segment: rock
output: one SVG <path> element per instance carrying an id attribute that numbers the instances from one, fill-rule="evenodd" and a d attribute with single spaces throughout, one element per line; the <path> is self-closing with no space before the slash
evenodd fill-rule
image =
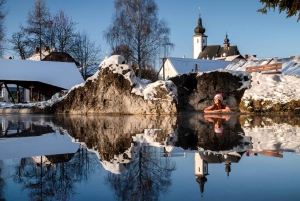
<path id="1" fill-rule="evenodd" d="M 178 109 L 180 112 L 187 111 L 203 111 L 203 109 L 213 104 L 213 99 L 216 94 L 222 92 L 224 97 L 223 103 L 231 108 L 232 111 L 240 111 L 239 106 L 240 102 L 245 90 L 249 84 L 250 74 L 243 72 L 238 72 L 228 71 L 222 70 L 224 71 L 217 71 L 202 73 L 195 73 L 185 74 L 171 78 L 169 79 L 177 86 L 178 94 Z"/>
<path id="2" fill-rule="evenodd" d="M 124 58 L 118 55 L 114 55 L 107 59 L 106 59 L 100 64 L 98 72 L 93 76 L 87 79 L 85 83 L 72 88 L 62 101 L 54 104 L 53 107 L 55 113 L 82 114 L 173 114 L 177 113 L 176 100 L 177 102 L 177 87 L 170 81 L 158 81 L 154 83 L 148 84 L 136 77 L 131 67 L 124 63 Z"/>

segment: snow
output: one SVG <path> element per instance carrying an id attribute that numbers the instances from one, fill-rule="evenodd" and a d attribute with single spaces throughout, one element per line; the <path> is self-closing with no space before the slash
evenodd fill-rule
<path id="1" fill-rule="evenodd" d="M 265 100 L 265 101 L 269 100 L 275 103 L 286 103 L 292 100 L 300 100 L 300 88 L 298 87 L 300 84 L 300 77 L 294 75 L 274 74 L 270 74 L 252 73 L 251 87 L 245 91 L 243 99 L 247 100 L 251 99 L 260 100 Z"/>
<path id="2" fill-rule="evenodd" d="M 158 81 L 149 84 L 149 80 L 144 80 L 140 79 L 135 75 L 133 70 L 129 65 L 125 64 L 123 64 L 124 62 L 124 57 L 119 55 L 114 55 L 110 57 L 103 60 L 100 64 L 99 69 L 109 68 L 112 72 L 121 75 L 130 82 L 132 87 L 133 87 L 131 93 L 135 94 L 144 98 L 144 100 L 156 100 L 158 99 L 154 97 L 157 93 L 157 92 L 155 88 L 158 87 L 165 89 L 168 93 L 169 97 L 174 98 L 178 97 L 177 96 L 177 87 L 170 81 Z M 90 81 L 95 81 L 97 78 L 100 71 L 97 71 L 94 75 L 87 79 L 87 81 L 92 80 Z"/>
<path id="3" fill-rule="evenodd" d="M 289 102 L 292 100 L 300 100 L 300 88 L 298 87 L 300 84 L 300 57 L 294 57 L 283 59 L 259 59 L 252 57 L 241 67 L 229 64 L 226 69 L 218 69 L 219 72 L 228 72 L 243 79 L 244 77 L 248 77 L 250 81 L 241 81 L 242 85 L 238 90 L 246 88 L 244 95 L 242 98 L 246 104 L 249 99 L 271 101 L 274 103 L 284 103 Z M 127 64 L 123 64 L 124 58 L 119 55 L 114 55 L 103 60 L 98 68 L 108 68 L 115 73 L 121 75 L 131 83 L 132 89 L 131 93 L 141 96 L 146 100 L 158 100 L 154 97 L 157 93 L 156 88 L 159 87 L 164 88 L 168 93 L 169 97 L 177 99 L 177 87 L 170 81 L 159 81 L 149 84 L 149 80 L 142 80 L 136 77 L 131 67 Z M 273 74 L 249 73 L 245 72 L 245 66 L 257 64 L 262 65 L 268 63 L 273 63 L 276 62 L 283 62 L 282 74 Z M 57 93 L 51 99 L 45 102 L 40 102 L 28 104 L 23 107 L 29 107 L 33 105 L 43 108 L 63 99 L 66 95 Z M 59 78 L 63 82 L 70 79 L 65 79 L 65 75 L 60 75 L 58 71 L 52 70 L 56 68 L 48 66 L 50 70 L 49 74 L 55 74 L 55 79 Z M 83 87 L 86 83 L 77 83 L 67 87 L 70 88 L 69 92 L 79 87 Z M 94 75 L 86 80 L 96 81 L 100 72 L 99 69 Z M 16 61 L 16 64 L 19 64 L 25 65 L 24 61 L 20 64 L 17 60 L 0 60 L 0 64 L 8 64 L 4 62 Z M 10 107 L 14 104 L 8 103 L 0 103 L 0 108 Z M 67 62 L 63 64 L 67 66 L 61 66 L 66 68 L 70 67 Z M 28 75 L 24 69 L 24 78 Z M 28 62 L 35 64 L 35 61 L 25 61 Z M 211 70 L 209 71 L 205 71 L 205 73 L 212 72 Z M 52 62 L 41 62 L 47 64 Z M 202 72 L 197 74 L 199 76 L 204 72 Z M 205 62 L 209 62 L 209 60 L 204 60 Z M 8 74 L 5 70 L 4 74 Z M 20 77 L 19 79 L 25 80 Z M 244 63 L 239 61 L 238 63 Z"/>
<path id="4" fill-rule="evenodd" d="M 231 62 L 231 63 L 225 68 L 229 70 L 246 71 L 246 68 L 250 66 L 258 66 L 265 65 L 269 64 L 282 63 L 282 70 L 280 70 L 282 74 L 291 75 L 296 74 L 300 75 L 300 56 L 292 56 L 288 58 L 269 58 L 259 59 L 255 57 L 251 56 L 247 61 L 244 59 L 236 59 L 232 61 Z"/>
<path id="5" fill-rule="evenodd" d="M 179 74 L 183 74 L 185 73 L 192 72 L 192 68 L 193 70 L 196 64 L 197 64 L 198 68 L 198 72 L 202 71 L 200 72 L 215 70 L 224 68 L 230 63 L 229 61 L 215 60 L 206 60 L 200 59 L 182 58 L 171 57 L 167 58 L 169 59 L 173 66 Z"/>
<path id="6" fill-rule="evenodd" d="M 84 82 L 83 78 L 74 63 L 66 62 L 61 62 L 39 61 L 20 60 L 10 59 L 11 60 L 0 59 L 0 80 L 31 81 L 35 81 L 45 83 L 65 89 L 69 90 L 73 86 Z"/>

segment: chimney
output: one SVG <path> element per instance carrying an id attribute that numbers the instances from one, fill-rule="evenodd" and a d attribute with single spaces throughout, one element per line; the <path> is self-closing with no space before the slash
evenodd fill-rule
<path id="1" fill-rule="evenodd" d="M 35 54 L 39 53 L 40 52 L 39 47 L 35 47 Z"/>
<path id="2" fill-rule="evenodd" d="M 44 51 L 48 51 L 49 53 L 50 49 L 49 46 L 45 46 L 44 49 Z"/>
<path id="3" fill-rule="evenodd" d="M 249 58 L 248 53 L 247 55 L 246 53 L 244 57 L 247 61 Z"/>

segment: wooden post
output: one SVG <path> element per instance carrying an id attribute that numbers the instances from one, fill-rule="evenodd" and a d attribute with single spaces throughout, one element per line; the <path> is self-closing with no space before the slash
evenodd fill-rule
<path id="1" fill-rule="evenodd" d="M 17 100 L 19 104 L 20 102 L 20 92 L 19 85 L 17 85 Z"/>
<path id="2" fill-rule="evenodd" d="M 29 86 L 30 90 L 30 101 L 34 100 L 33 99 L 33 90 L 34 86 Z"/>

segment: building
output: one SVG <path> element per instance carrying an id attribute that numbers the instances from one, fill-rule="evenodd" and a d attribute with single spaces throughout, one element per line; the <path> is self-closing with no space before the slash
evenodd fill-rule
<path id="1" fill-rule="evenodd" d="M 185 74 L 188 73 L 195 73 L 200 72 L 211 71 L 219 69 L 224 69 L 228 65 L 229 65 L 230 61 L 220 60 L 209 60 L 197 59 L 185 58 L 170 57 L 166 58 L 161 68 L 159 69 L 158 74 L 158 79 L 163 80 L 179 75 Z"/>
<path id="2" fill-rule="evenodd" d="M 75 63 L 63 62 L 37 61 L 22 60 L 18 60 L 10 59 L 11 60 L 0 59 L 0 101 L 13 102 L 20 102 L 37 101 L 46 100 L 52 97 L 56 93 L 62 90 L 69 90 L 74 86 L 78 84 L 83 83 L 84 81 Z"/>
<path id="3" fill-rule="evenodd" d="M 244 59 L 240 60 L 237 59 L 232 61 L 226 68 L 226 69 L 231 70 L 242 71 L 246 71 L 246 68 L 252 66 L 259 66 L 271 64 L 280 63 L 282 64 L 282 69 L 279 71 L 283 74 L 298 75 L 300 75 L 300 56 L 292 56 L 288 58 L 276 58 L 278 57 L 260 59 L 253 55 L 247 60 Z"/>
<path id="4" fill-rule="evenodd" d="M 194 29 L 195 35 L 193 35 L 193 58 L 180 58 L 172 57 L 164 58 L 163 64 L 158 72 L 158 79 L 163 80 L 179 75 L 187 73 L 195 72 L 199 72 L 212 71 L 226 68 L 233 60 L 236 61 L 245 60 L 243 56 L 241 56 L 237 46 L 231 46 L 228 37 L 227 32 L 225 37 L 223 46 L 219 45 L 208 45 L 207 40 L 208 36 L 203 33 L 205 33 L 205 29 L 202 24 L 202 20 L 199 15 L 198 22 L 198 26 Z"/>
<path id="5" fill-rule="evenodd" d="M 230 44 L 227 33 L 226 32 L 226 36 L 224 40 L 223 46 L 219 45 L 207 45 L 207 37 L 209 37 L 203 33 L 205 33 L 205 29 L 202 24 L 202 20 L 200 15 L 199 17 L 197 26 L 194 30 L 195 34 L 193 37 L 193 58 L 196 59 L 203 59 L 212 60 L 219 57 L 226 57 L 236 55 L 240 55 L 240 53 L 237 46 L 236 45 L 232 46 Z"/>

